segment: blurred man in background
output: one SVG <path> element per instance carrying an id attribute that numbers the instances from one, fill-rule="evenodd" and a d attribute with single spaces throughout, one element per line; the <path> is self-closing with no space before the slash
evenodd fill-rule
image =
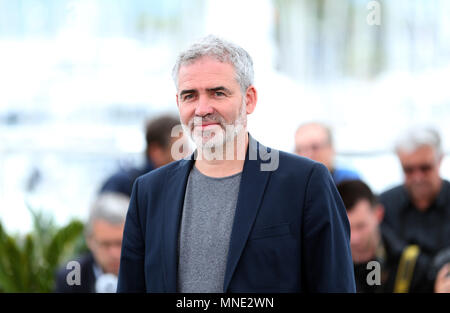
<path id="1" fill-rule="evenodd" d="M 428 128 L 418 128 L 409 131 L 401 137 L 396 146 L 396 152 L 401 164 L 404 174 L 404 183 L 381 194 L 380 199 L 386 209 L 386 216 L 384 221 L 398 236 L 409 244 L 417 244 L 422 251 L 433 257 L 440 251 L 450 246 L 450 183 L 440 177 L 439 170 L 444 155 L 441 146 L 441 139 L 439 134 L 436 130 Z"/>
<path id="2" fill-rule="evenodd" d="M 120 193 L 104 193 L 99 196 L 92 207 L 89 216 L 85 229 L 85 234 L 86 240 L 90 253 L 82 256 L 78 259 L 81 271 L 79 284 L 69 284 L 67 278 L 70 274 L 71 270 L 64 267 L 60 269 L 57 275 L 55 291 L 65 293 L 76 293 L 115 292 L 117 284 L 124 224 L 129 203 L 129 197 Z"/>
<path id="3" fill-rule="evenodd" d="M 359 180 L 349 180 L 336 185 L 345 205 L 351 228 L 351 247 L 357 292 L 366 293 L 419 292 L 433 292 L 432 281 L 428 280 L 428 272 L 429 258 L 422 254 L 414 247 L 408 246 L 400 240 L 396 236 L 387 226 L 379 227 L 384 215 L 384 209 L 370 189 L 365 183 Z M 381 272 L 370 274 L 376 267 L 367 264 L 372 261 L 377 261 Z M 407 257 L 414 251 L 418 253 L 412 259 Z M 375 275 L 379 275 L 379 283 L 376 282 Z"/>
<path id="4" fill-rule="evenodd" d="M 170 115 L 165 115 L 153 119 L 148 122 L 146 126 L 146 152 L 145 150 L 146 162 L 142 168 L 126 168 L 121 170 L 108 178 L 101 188 L 99 193 L 108 192 L 118 192 L 131 197 L 132 186 L 137 177 L 147 173 L 154 169 L 174 161 L 174 159 L 171 152 L 172 146 L 177 140 L 184 140 L 182 136 L 174 137 L 171 136 L 173 128 L 178 126 L 181 127 L 179 119 Z M 187 145 L 180 144 L 181 147 L 187 147 Z M 188 151 L 185 152 L 187 155 Z"/>
<path id="5" fill-rule="evenodd" d="M 301 156 L 303 156 L 319 162 L 323 164 L 327 167 L 331 174 L 336 185 L 344 180 L 359 179 L 359 175 L 355 172 L 344 168 L 339 168 L 335 166 L 335 152 L 333 144 L 333 140 L 331 130 L 326 126 L 322 124 L 313 122 L 300 125 L 295 134 L 295 153 Z"/>

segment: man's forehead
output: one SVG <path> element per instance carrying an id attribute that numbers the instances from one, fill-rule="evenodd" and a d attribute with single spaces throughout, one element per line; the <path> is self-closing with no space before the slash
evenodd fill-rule
<path id="1" fill-rule="evenodd" d="M 327 133 L 320 127 L 313 126 L 308 125 L 308 126 L 301 127 L 298 131 L 297 135 L 299 140 L 302 141 L 302 140 L 309 141 L 321 141 L 326 139 L 327 137 Z"/>
<path id="2" fill-rule="evenodd" d="M 239 88 L 237 82 L 235 86 L 234 83 L 229 81 L 217 80 L 189 80 L 191 81 L 180 82 L 178 86 L 178 92 L 181 96 L 181 94 L 188 94 L 194 92 L 211 92 L 220 91 L 224 92 L 229 95 L 234 94 L 237 89 Z"/>
<path id="3" fill-rule="evenodd" d="M 374 212 L 373 213 L 372 207 L 368 199 L 359 199 L 354 205 L 351 209 L 351 210 L 347 212 L 349 217 L 359 217 L 359 218 L 372 216 Z"/>
<path id="4" fill-rule="evenodd" d="M 112 223 L 103 219 L 95 219 L 93 222 L 93 226 L 94 230 L 97 229 L 103 231 L 106 229 L 110 230 L 119 229 L 124 227 L 125 222 L 119 223 Z"/>
<path id="5" fill-rule="evenodd" d="M 408 150 L 402 149 L 398 150 L 398 156 L 402 159 L 409 159 L 428 158 L 433 158 L 435 157 L 437 152 L 435 151 L 434 147 L 426 145 L 422 145 L 413 150 Z"/>

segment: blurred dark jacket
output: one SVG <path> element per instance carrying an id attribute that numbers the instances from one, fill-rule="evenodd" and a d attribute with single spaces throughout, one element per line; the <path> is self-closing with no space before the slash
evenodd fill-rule
<path id="1" fill-rule="evenodd" d="M 73 269 L 68 269 L 64 266 L 57 271 L 55 286 L 55 292 L 60 293 L 95 293 L 95 284 L 96 280 L 94 272 L 94 266 L 95 262 L 92 253 L 87 253 L 75 261 L 79 262 L 81 271 L 80 278 L 80 285 L 69 285 L 67 282 L 67 276 Z"/>
<path id="2" fill-rule="evenodd" d="M 400 240 L 390 228 L 384 225 L 380 229 L 382 239 L 379 249 L 377 249 L 376 257 L 372 261 L 377 261 L 381 266 L 381 285 L 371 285 L 367 284 L 367 276 L 374 268 L 367 269 L 367 262 L 359 264 L 354 264 L 356 288 L 358 293 L 393 293 L 396 281 L 400 261 L 407 244 Z M 428 272 L 431 260 L 428 256 L 420 252 L 415 262 L 414 269 L 408 292 L 413 293 L 418 293 L 423 292 L 428 293 L 433 293 L 433 282 L 429 280 Z"/>
<path id="3" fill-rule="evenodd" d="M 410 200 L 410 197 L 404 185 L 398 186 L 385 192 L 380 195 L 380 200 L 385 208 L 385 216 L 382 224 L 388 225 L 395 233 L 399 238 L 409 244 L 417 244 L 423 253 L 433 257 L 440 251 L 450 245 L 450 182 L 443 180 L 441 190 L 433 204 L 424 212 L 419 211 Z"/>
<path id="4" fill-rule="evenodd" d="M 126 168 L 122 169 L 107 179 L 104 183 L 99 192 L 99 193 L 110 192 L 116 192 L 124 194 L 131 198 L 132 188 L 134 183 L 136 179 L 140 176 L 152 171 L 154 167 L 151 161 L 147 160 L 146 164 L 141 168 Z"/>

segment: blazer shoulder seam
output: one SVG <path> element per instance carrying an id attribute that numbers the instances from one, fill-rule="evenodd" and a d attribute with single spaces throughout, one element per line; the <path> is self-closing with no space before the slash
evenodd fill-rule
<path id="1" fill-rule="evenodd" d="M 310 183 L 312 178 L 313 173 L 317 165 L 317 163 L 314 163 L 311 167 L 311 168 L 307 176 L 307 180 L 305 189 L 304 194 L 303 204 L 302 217 L 304 216 L 305 209 L 306 209 L 308 197 L 308 192 L 310 187 Z"/>

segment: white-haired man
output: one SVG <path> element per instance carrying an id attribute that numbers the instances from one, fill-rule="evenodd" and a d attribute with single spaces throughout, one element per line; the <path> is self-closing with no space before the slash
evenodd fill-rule
<path id="1" fill-rule="evenodd" d="M 406 242 L 417 246 L 424 253 L 433 256 L 441 250 L 450 245 L 450 183 L 446 180 L 441 178 L 439 171 L 443 157 L 440 134 L 432 128 L 415 128 L 405 133 L 398 141 L 396 145 L 396 150 L 404 175 L 404 183 L 381 194 L 380 199 L 386 209 L 384 223 L 390 227 Z"/>

